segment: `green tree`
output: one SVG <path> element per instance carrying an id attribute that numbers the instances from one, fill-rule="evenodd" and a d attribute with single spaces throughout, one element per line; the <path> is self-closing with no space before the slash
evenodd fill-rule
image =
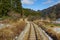
<path id="1" fill-rule="evenodd" d="M 1 0 L 0 3 L 0 13 L 1 15 L 0 16 L 6 16 L 8 11 L 10 10 L 10 5 L 11 7 L 10 2 L 10 0 Z"/>
<path id="2" fill-rule="evenodd" d="M 15 10 L 19 13 L 21 13 L 21 17 L 23 15 L 22 12 L 22 7 L 21 0 L 15 0 Z"/>

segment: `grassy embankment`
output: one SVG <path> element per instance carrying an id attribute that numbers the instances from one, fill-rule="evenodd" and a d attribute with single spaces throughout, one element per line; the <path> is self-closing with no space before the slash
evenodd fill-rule
<path id="1" fill-rule="evenodd" d="M 12 40 L 21 33 L 21 32 L 24 28 L 26 24 L 25 21 L 20 21 L 20 20 L 16 22 L 12 22 L 12 26 L 10 27 L 8 27 L 0 29 L 0 40 Z"/>
<path id="2" fill-rule="evenodd" d="M 53 30 L 54 27 L 60 27 L 60 24 L 54 24 L 49 22 L 43 21 L 36 21 L 34 22 L 40 26 L 38 27 L 41 27 L 44 31 L 45 29 L 45 32 L 49 35 L 55 40 L 60 40 L 60 33 L 58 34 L 54 31 Z"/>

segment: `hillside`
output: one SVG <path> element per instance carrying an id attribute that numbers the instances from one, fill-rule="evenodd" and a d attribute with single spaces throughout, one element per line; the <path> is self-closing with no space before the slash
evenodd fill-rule
<path id="1" fill-rule="evenodd" d="M 42 10 L 43 14 L 43 16 L 47 16 L 45 15 L 50 16 L 51 16 L 53 12 L 55 15 L 56 13 L 56 18 L 60 18 L 60 3 L 59 3 L 55 5 L 46 9 Z"/>

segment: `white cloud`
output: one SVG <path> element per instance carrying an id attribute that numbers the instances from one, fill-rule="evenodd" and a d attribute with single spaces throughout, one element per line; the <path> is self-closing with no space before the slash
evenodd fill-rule
<path id="1" fill-rule="evenodd" d="M 58 0 L 58 3 L 60 3 L 60 0 Z"/>
<path id="2" fill-rule="evenodd" d="M 52 3 L 55 1 L 53 0 L 45 0 L 47 1 L 43 2 L 43 4 L 47 4 Z M 57 0 L 55 4 L 58 3 L 60 3 L 60 0 Z"/>
<path id="3" fill-rule="evenodd" d="M 50 6 L 56 5 L 56 4 L 60 3 L 60 0 L 56 0 L 56 2 L 55 2 L 52 0 L 53 2 L 49 2 L 52 3 Z M 47 4 L 49 4 L 48 2 Z M 53 3 L 54 2 L 54 3 Z"/>
<path id="4" fill-rule="evenodd" d="M 53 0 L 46 0 L 46 1 L 42 3 L 44 4 L 48 4 L 54 2 Z"/>
<path id="5" fill-rule="evenodd" d="M 22 0 L 22 4 L 34 4 L 36 0 Z"/>

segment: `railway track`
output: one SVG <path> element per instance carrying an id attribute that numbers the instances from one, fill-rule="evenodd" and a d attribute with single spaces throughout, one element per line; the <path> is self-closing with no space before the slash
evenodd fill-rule
<path id="1" fill-rule="evenodd" d="M 53 40 L 51 37 L 46 34 L 44 30 L 43 30 L 39 27 L 37 26 L 39 25 L 37 25 L 32 22 L 28 22 L 25 29 L 24 29 L 17 39 L 18 40 Z"/>

